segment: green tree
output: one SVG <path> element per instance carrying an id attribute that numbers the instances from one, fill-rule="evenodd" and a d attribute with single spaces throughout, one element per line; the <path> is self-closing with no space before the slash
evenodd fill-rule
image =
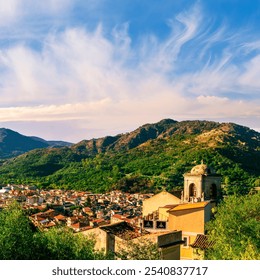
<path id="1" fill-rule="evenodd" d="M 208 223 L 208 231 L 209 237 L 214 243 L 213 248 L 207 251 L 205 258 L 207 259 L 224 260 L 222 259 L 231 260 L 251 260 L 260 259 L 260 193 L 243 196 L 235 196 L 235 195 L 225 198 L 221 205 L 217 207 L 217 211 L 213 220 Z"/>
<path id="2" fill-rule="evenodd" d="M 122 260 L 157 260 L 161 259 L 161 254 L 156 243 L 153 243 L 150 239 L 141 238 L 137 241 L 138 240 L 132 240 L 126 241 L 126 243 L 120 247 L 117 253 L 116 252 L 116 257 Z"/>
<path id="3" fill-rule="evenodd" d="M 96 252 L 94 249 L 95 242 L 94 238 L 87 237 L 82 234 L 74 234 L 73 231 L 66 227 L 56 227 L 47 231 L 38 231 L 32 224 L 18 203 L 15 202 L 1 212 L 0 213 L 0 260 L 34 260 L 41 259 L 48 260 L 46 259 L 65 260 L 82 260 L 105 259 L 111 259 L 112 256 L 104 254 L 104 252 Z"/>
<path id="4" fill-rule="evenodd" d="M 33 258 L 34 251 L 33 249 L 34 245 L 33 243 L 34 239 L 33 237 L 35 233 L 29 219 L 25 216 L 22 209 L 17 203 L 13 203 L 7 208 L 0 212 L 0 259 L 5 260 L 10 260 L 23 259 L 25 260 Z"/>
<path id="5" fill-rule="evenodd" d="M 35 236 L 35 240 L 37 244 L 38 252 L 39 252 L 38 257 L 40 259 L 47 259 L 70 260 L 82 260 L 105 259 L 105 255 L 100 252 L 95 252 L 94 248 L 95 242 L 93 238 L 88 238 L 81 234 L 74 234 L 73 231 L 66 227 L 60 227 L 51 229 L 45 232 L 40 232 Z"/>

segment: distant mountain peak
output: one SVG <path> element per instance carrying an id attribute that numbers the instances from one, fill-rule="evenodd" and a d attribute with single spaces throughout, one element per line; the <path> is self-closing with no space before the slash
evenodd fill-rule
<path id="1" fill-rule="evenodd" d="M 29 151 L 40 148 L 45 148 L 55 146 L 69 146 L 73 144 L 69 143 L 60 141 L 47 141 L 41 138 L 32 136 L 26 136 L 7 128 L 0 128 L 0 158 L 5 158 L 14 157 L 22 154 Z"/>

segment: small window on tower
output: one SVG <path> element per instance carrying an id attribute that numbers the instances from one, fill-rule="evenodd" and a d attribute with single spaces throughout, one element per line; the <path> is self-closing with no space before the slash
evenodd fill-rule
<path id="1" fill-rule="evenodd" d="M 185 236 L 187 237 L 183 237 L 183 241 L 184 241 L 183 247 L 188 247 L 189 245 L 189 237 Z"/>

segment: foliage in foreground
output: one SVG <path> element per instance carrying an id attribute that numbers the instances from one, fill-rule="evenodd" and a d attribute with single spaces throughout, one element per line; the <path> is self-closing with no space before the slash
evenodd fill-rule
<path id="1" fill-rule="evenodd" d="M 94 238 L 90 238 L 80 234 L 74 234 L 69 228 L 63 227 L 56 227 L 47 231 L 38 231 L 32 224 L 21 208 L 18 203 L 14 203 L 0 213 L 0 259 L 3 260 L 97 260 L 114 259 L 114 253 L 105 254 L 103 251 L 95 251 L 94 249 L 95 243 Z M 141 239 L 136 242 L 132 241 L 127 241 L 118 251 L 116 258 L 124 260 L 157 260 L 161 258 L 157 245 L 147 239 Z"/>
<path id="2" fill-rule="evenodd" d="M 161 259 L 161 255 L 159 250 L 157 244 L 152 242 L 151 240 L 143 238 L 142 238 L 137 241 L 130 240 L 128 241 L 123 245 L 121 247 L 117 253 L 117 258 L 121 259 L 122 260 L 157 260 Z"/>
<path id="3" fill-rule="evenodd" d="M 80 234 L 75 234 L 70 230 L 66 228 L 55 228 L 42 232 L 35 229 L 31 224 L 29 219 L 25 215 L 20 207 L 16 202 L 7 209 L 0 212 L 0 259 L 3 260 L 52 260 L 82 260 L 105 259 L 108 257 L 101 252 L 95 252 L 94 247 L 95 243 L 93 239 L 88 238 Z"/>
<path id="4" fill-rule="evenodd" d="M 228 196 L 217 209 L 217 213 L 215 215 L 215 219 L 208 223 L 208 233 L 211 240 L 214 241 L 214 247 L 206 253 L 206 259 L 219 260 L 260 260 L 260 193 L 243 196 Z"/>

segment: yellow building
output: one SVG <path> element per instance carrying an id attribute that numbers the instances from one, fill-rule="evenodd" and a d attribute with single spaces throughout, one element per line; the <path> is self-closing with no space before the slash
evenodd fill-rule
<path id="1" fill-rule="evenodd" d="M 182 231 L 182 238 L 184 243 L 181 247 L 181 259 L 193 259 L 197 258 L 191 245 L 195 243 L 196 238 L 205 234 L 205 224 L 211 219 L 211 210 L 216 204 L 221 197 L 221 176 L 215 173 L 215 171 L 202 162 L 201 164 L 193 167 L 190 172 L 184 174 L 184 190 L 180 198 L 164 191 L 148 199 L 143 202 L 143 214 L 142 227 L 151 232 L 160 231 Z"/>
<path id="2" fill-rule="evenodd" d="M 169 215 L 168 228 L 171 230 L 182 230 L 182 236 L 184 243 L 181 248 L 181 259 L 194 259 L 193 254 L 193 249 L 191 246 L 194 242 L 198 234 L 204 234 L 205 230 L 205 224 L 210 220 L 211 214 L 211 205 L 209 201 L 202 202 L 181 204 L 169 210 Z"/>

